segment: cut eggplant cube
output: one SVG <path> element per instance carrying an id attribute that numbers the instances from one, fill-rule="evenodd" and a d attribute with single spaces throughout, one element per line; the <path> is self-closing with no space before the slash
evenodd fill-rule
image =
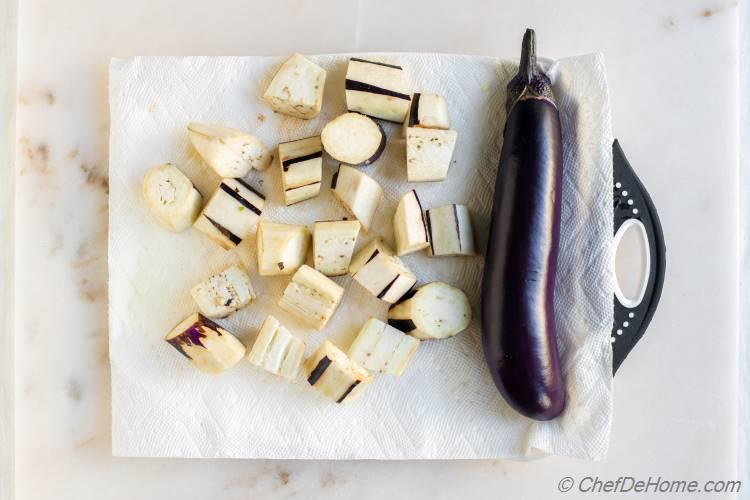
<path id="1" fill-rule="evenodd" d="M 409 182 L 418 182 L 439 181 L 446 178 L 451 162 L 458 134 L 453 130 L 444 130 L 409 127 L 406 133 L 406 145 L 407 177 Z"/>
<path id="2" fill-rule="evenodd" d="M 381 239 L 377 238 L 361 249 L 353 259 L 350 268 L 350 273 L 355 280 L 377 298 L 389 303 L 395 303 L 416 284 L 416 277 Z"/>
<path id="3" fill-rule="evenodd" d="M 201 211 L 202 197 L 192 183 L 177 167 L 170 163 L 165 163 L 148 170 L 144 177 L 143 186 L 143 195 L 151 212 L 162 227 L 170 231 L 177 232 L 183 231 L 192 225 Z"/>
<path id="4" fill-rule="evenodd" d="M 377 118 L 399 123 L 403 122 L 408 112 L 411 99 L 406 79 L 403 70 L 400 66 L 355 58 L 351 58 L 348 65 L 345 83 L 347 107 L 348 110 L 368 115 Z"/>
<path id="5" fill-rule="evenodd" d="M 360 228 L 362 223 L 356 221 L 331 221 L 315 222 L 313 229 L 313 244 L 314 266 L 316 270 L 328 276 L 338 276 L 347 274 Z"/>
<path id="6" fill-rule="evenodd" d="M 250 363 L 271 373 L 281 376 L 290 381 L 295 381 L 301 369 L 305 350 L 305 343 L 293 335 L 274 317 L 269 315 L 264 322 L 249 353 L 247 358 Z"/>
<path id="7" fill-rule="evenodd" d="M 194 224 L 195 228 L 205 233 L 225 249 L 230 249 L 239 245 L 244 238 L 250 234 L 257 224 L 262 213 L 265 201 L 264 196 L 248 184 L 240 179 L 223 179 L 217 190 L 205 206 Z"/>
<path id="8" fill-rule="evenodd" d="M 191 295 L 203 314 L 210 318 L 224 318 L 246 306 L 256 298 L 250 279 L 246 272 L 238 266 L 232 266 L 200 283 L 191 289 Z"/>
<path id="9" fill-rule="evenodd" d="M 320 137 L 317 136 L 279 144 L 278 149 L 279 163 L 281 172 L 285 203 L 287 206 L 317 196 L 320 190 L 322 175 L 322 147 Z"/>
<path id="10" fill-rule="evenodd" d="M 349 166 L 341 164 L 338 171 L 333 176 L 331 188 L 333 194 L 355 218 L 359 220 L 365 233 L 371 227 L 375 213 L 383 194 L 383 190 L 376 181 L 359 170 Z"/>
<path id="11" fill-rule="evenodd" d="M 215 374 L 220 373 L 235 365 L 245 355 L 245 347 L 235 336 L 204 316 L 198 313 L 194 313 L 183 320 L 165 337 L 166 341 L 194 364 L 197 368 L 206 373 Z"/>
<path id="12" fill-rule="evenodd" d="M 404 132 L 408 127 L 412 127 L 449 130 L 450 124 L 446 101 L 441 95 L 433 94 L 415 93 L 412 98 L 410 109 L 404 124 Z"/>
<path id="13" fill-rule="evenodd" d="M 399 330 L 375 318 L 370 318 L 363 326 L 349 349 L 348 355 L 354 361 L 366 369 L 375 372 L 385 373 L 395 376 L 400 376 L 404 371 L 409 361 L 419 345 L 420 341 L 414 337 L 405 334 Z"/>
<path id="14" fill-rule="evenodd" d="M 292 188 L 284 190 L 284 197 L 285 205 L 289 206 L 315 197 L 319 195 L 321 186 L 321 182 L 318 182 L 304 186 L 301 186 L 297 188 Z"/>
<path id="15" fill-rule="evenodd" d="M 326 76 L 326 71 L 300 54 L 296 52 L 283 64 L 274 77 L 263 96 L 264 100 L 278 113 L 304 119 L 311 119 L 318 115 L 322 106 L 323 94 Z"/>
<path id="16" fill-rule="evenodd" d="M 327 123 L 321 134 L 322 145 L 326 152 L 334 159 L 349 165 L 369 165 L 380 157 L 386 146 L 386 134 L 379 124 L 367 116 L 357 113 L 345 113 Z"/>
<path id="17" fill-rule="evenodd" d="M 337 308 L 343 296 L 344 289 L 329 278 L 321 273 L 306 265 L 302 265 L 292 278 L 279 302 L 280 307 L 294 316 L 300 321 L 320 330 L 327 324 Z"/>
<path id="18" fill-rule="evenodd" d="M 415 190 L 411 190 L 403 196 L 400 200 L 393 218 L 393 225 L 396 244 L 396 254 L 400 256 L 412 253 L 428 247 L 429 243 L 425 219 L 421 204 L 417 194 Z"/>
<path id="19" fill-rule="evenodd" d="M 285 224 L 262 221 L 259 225 L 256 236 L 257 250 L 258 271 L 261 276 L 286 275 L 294 273 L 305 261 L 309 247 L 310 233 L 306 225 Z"/>
<path id="20" fill-rule="evenodd" d="M 474 239 L 470 214 L 468 208 L 463 205 L 454 204 L 428 210 L 426 217 L 430 243 L 428 254 L 432 256 L 470 256 L 476 254 Z"/>
<path id="21" fill-rule="evenodd" d="M 326 397 L 338 403 L 347 402 L 353 400 L 371 380 L 370 373 L 347 357 L 345 353 L 328 341 L 324 341 L 311 357 L 305 363 L 307 382 Z"/>
<path id="22" fill-rule="evenodd" d="M 441 339 L 451 337 L 466 329 L 471 321 L 472 314 L 469 302 L 464 292 L 459 289 L 441 282 L 432 282 L 407 295 L 399 302 L 391 307 L 388 312 L 388 324 L 408 334 L 420 339 Z"/>
<path id="23" fill-rule="evenodd" d="M 220 176 L 224 178 L 238 178 L 246 176 L 252 168 L 261 171 L 266 169 L 272 162 L 273 156 L 270 150 L 255 136 L 231 128 L 213 124 L 197 123 L 189 123 L 188 128 L 189 139 L 193 147 L 210 167 Z"/>

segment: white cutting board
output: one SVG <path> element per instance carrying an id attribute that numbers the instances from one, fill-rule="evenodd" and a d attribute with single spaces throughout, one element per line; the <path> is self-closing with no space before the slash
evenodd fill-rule
<path id="1" fill-rule="evenodd" d="M 410 5 L 423 15 L 396 15 L 400 1 L 334 1 L 326 8 L 290 0 L 261 3 L 227 0 L 217 9 L 195 0 L 109 2 L 23 0 L 19 7 L 19 77 L 18 138 L 18 177 L 16 353 L 16 478 L 18 499 L 77 498 L 219 498 L 276 497 L 292 495 L 337 498 L 403 497 L 418 494 L 435 498 L 496 498 L 499 492 L 514 498 L 552 498 L 562 475 L 613 478 L 623 475 L 708 479 L 736 476 L 737 270 L 737 8 L 728 2 L 709 4 L 699 0 L 638 1 L 618 4 L 584 0 L 573 5 L 550 1 L 487 3 L 480 12 L 446 0 L 418 0 Z M 528 25 L 538 30 L 541 53 L 551 58 L 602 50 L 607 59 L 615 133 L 660 210 L 668 249 L 667 276 L 660 309 L 639 348 L 628 358 L 615 380 L 615 419 L 609 457 L 597 465 L 560 459 L 524 464 L 498 462 L 370 463 L 115 460 L 110 457 L 108 372 L 106 354 L 106 195 L 103 188 L 107 153 L 106 75 L 109 58 L 141 54 L 204 55 L 286 54 L 291 52 L 400 51 L 453 52 L 516 57 L 522 30 Z"/>

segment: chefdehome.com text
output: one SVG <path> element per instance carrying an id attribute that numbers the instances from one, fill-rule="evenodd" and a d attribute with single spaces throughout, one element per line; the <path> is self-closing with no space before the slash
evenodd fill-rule
<path id="1" fill-rule="evenodd" d="M 702 493 L 739 493 L 741 488 L 741 481 L 737 480 L 673 480 L 659 476 L 650 476 L 643 478 L 628 476 L 621 476 L 614 479 L 601 478 L 597 476 L 587 476 L 577 479 L 567 476 L 559 480 L 557 487 L 560 492 L 597 493 L 663 493 L 667 494 Z"/>

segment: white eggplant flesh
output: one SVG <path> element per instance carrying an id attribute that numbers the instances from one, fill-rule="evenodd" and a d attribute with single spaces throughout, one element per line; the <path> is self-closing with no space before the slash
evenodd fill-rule
<path id="1" fill-rule="evenodd" d="M 371 380 L 369 372 L 347 357 L 345 353 L 328 341 L 324 341 L 311 357 L 305 362 L 306 374 L 308 383 L 326 397 L 338 403 L 348 402 L 356 398 Z"/>
<path id="2" fill-rule="evenodd" d="M 197 368 L 206 373 L 213 374 L 218 374 L 235 365 L 245 355 L 245 346 L 233 335 L 208 318 L 198 313 L 194 313 L 183 320 L 166 336 L 165 340 L 193 363 Z"/>
<path id="3" fill-rule="evenodd" d="M 411 190 L 403 196 L 400 200 L 393 218 L 393 226 L 396 245 L 396 255 L 401 256 L 419 251 L 429 246 L 428 236 L 424 213 L 418 196 L 415 190 Z"/>
<path id="4" fill-rule="evenodd" d="M 198 306 L 202 314 L 213 319 L 218 319 L 226 317 L 250 304 L 256 297 L 248 274 L 238 266 L 232 266 L 200 283 L 191 289 L 191 295 Z"/>
<path id="5" fill-rule="evenodd" d="M 230 249 L 235 247 L 252 232 L 259 220 L 265 203 L 265 197 L 251 186 L 240 179 L 223 179 L 213 196 L 209 200 L 193 226 L 203 232 L 225 249 Z"/>
<path id="6" fill-rule="evenodd" d="M 319 195 L 321 187 L 321 181 L 308 185 L 295 188 L 286 189 L 284 192 L 284 203 L 288 206 L 313 198 Z"/>
<path id="7" fill-rule="evenodd" d="M 362 114 L 349 112 L 341 115 L 327 123 L 321 132 L 321 139 L 324 150 L 334 159 L 349 165 L 369 165 L 378 159 L 384 151 L 386 144 L 386 134 L 380 125 L 370 118 Z"/>
<path id="8" fill-rule="evenodd" d="M 256 136 L 220 125 L 203 123 L 191 123 L 187 126 L 190 141 L 193 147 L 210 167 L 222 178 L 239 178 L 244 177 L 253 169 L 263 171 L 270 165 L 273 159 L 272 152 Z"/>
<path id="9" fill-rule="evenodd" d="M 267 371 L 293 382 L 297 379 L 302 367 L 305 349 L 305 343 L 292 334 L 274 317 L 269 315 L 265 320 L 247 357 L 250 363 Z"/>
<path id="10" fill-rule="evenodd" d="M 360 221 L 345 221 L 324 221 L 315 223 L 313 229 L 313 262 L 316 270 L 327 276 L 338 276 L 347 274 L 361 226 Z"/>
<path id="11" fill-rule="evenodd" d="M 279 302 L 279 306 L 300 321 L 318 330 L 322 329 L 334 314 L 343 296 L 344 289 L 325 275 L 306 265 L 302 265 L 287 286 Z"/>
<path id="12" fill-rule="evenodd" d="M 369 371 L 384 373 L 395 376 L 400 376 L 404 371 L 410 360 L 420 343 L 415 337 L 408 335 L 375 318 L 370 318 L 363 326 L 349 349 L 348 354 L 351 359 Z"/>
<path id="13" fill-rule="evenodd" d="M 273 78 L 264 94 L 263 98 L 276 112 L 301 119 L 310 119 L 316 117 L 321 110 L 326 76 L 325 70 L 299 53 L 295 53 L 287 60 L 283 64 Z"/>
<path id="14" fill-rule="evenodd" d="M 463 291 L 442 282 L 432 282 L 408 294 L 399 302 L 391 307 L 388 312 L 388 321 L 389 325 L 417 338 L 423 340 L 448 338 L 454 336 L 467 328 L 472 318 L 472 311 L 467 297 Z"/>
<path id="15" fill-rule="evenodd" d="M 450 121 L 446 101 L 442 96 L 435 94 L 415 93 L 412 98 L 409 112 L 403 125 L 404 134 L 409 127 L 450 130 Z"/>
<path id="16" fill-rule="evenodd" d="M 142 189 L 144 198 L 151 212 L 162 227 L 173 232 L 180 232 L 190 227 L 199 215 L 202 204 L 202 196 L 187 177 L 174 165 L 169 162 L 149 169 L 145 174 Z"/>
<path id="17" fill-rule="evenodd" d="M 358 252 L 353 259 L 350 266 L 350 273 L 355 281 L 368 290 L 371 294 L 387 303 L 395 303 L 415 285 L 416 277 L 393 252 L 382 239 L 376 238 Z"/>
<path id="18" fill-rule="evenodd" d="M 322 177 L 322 147 L 320 136 L 317 136 L 283 143 L 278 145 L 278 154 L 284 192 L 284 201 L 287 206 L 315 197 L 319 194 Z"/>
<path id="19" fill-rule="evenodd" d="M 383 191 L 380 185 L 373 179 L 359 170 L 350 166 L 342 164 L 332 178 L 331 189 L 335 197 L 342 203 L 349 213 L 362 223 L 362 229 L 366 232 L 371 227 L 374 217 L 383 195 Z"/>
<path id="20" fill-rule="evenodd" d="M 345 82 L 347 109 L 356 112 L 377 118 L 399 123 L 403 122 L 408 112 L 411 100 L 410 93 L 404 71 L 400 66 L 350 57 Z"/>
<path id="21" fill-rule="evenodd" d="M 305 261 L 310 243 L 310 233 L 306 225 L 285 224 L 262 221 L 258 226 L 256 236 L 258 271 L 261 276 L 288 275 L 294 273 Z"/>
<path id="22" fill-rule="evenodd" d="M 428 210 L 426 216 L 428 232 L 430 239 L 430 244 L 428 254 L 432 256 L 471 256 L 476 254 L 474 238 L 470 213 L 467 207 L 463 205 L 454 204 Z"/>
<path id="23" fill-rule="evenodd" d="M 457 139 L 457 132 L 453 130 L 430 129 L 415 127 L 408 127 L 406 133 L 406 147 L 407 177 L 409 182 L 427 182 L 440 181 L 446 178 L 452 159 Z"/>

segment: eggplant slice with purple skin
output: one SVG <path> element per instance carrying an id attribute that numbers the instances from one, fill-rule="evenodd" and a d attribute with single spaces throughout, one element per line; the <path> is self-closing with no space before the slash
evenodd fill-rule
<path id="1" fill-rule="evenodd" d="M 536 63 L 535 31 L 528 29 L 524 35 L 519 72 L 509 83 L 506 105 L 507 118 L 495 189 L 494 202 L 482 289 L 482 316 L 484 353 L 495 384 L 509 405 L 522 414 L 535 420 L 550 420 L 560 415 L 565 405 L 565 388 L 558 355 L 554 311 L 554 291 L 560 231 L 562 165 L 562 138 L 560 117 L 555 103 L 550 80 Z"/>

